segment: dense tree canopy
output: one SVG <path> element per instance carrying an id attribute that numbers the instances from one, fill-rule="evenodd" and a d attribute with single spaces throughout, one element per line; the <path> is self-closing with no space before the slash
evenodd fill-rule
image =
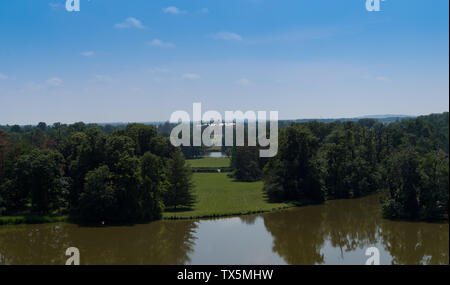
<path id="1" fill-rule="evenodd" d="M 69 125 L 56 124 L 49 126 L 40 122 L 36 127 L 11 127 L 8 133 L 0 129 L 0 214 L 8 215 L 21 214 L 55 215 L 66 213 L 83 222 L 112 221 L 110 222 L 146 221 L 160 218 L 166 202 L 168 206 L 192 206 L 193 201 L 191 177 L 180 150 L 172 146 L 167 138 L 160 136 L 154 126 L 139 124 L 130 124 L 123 128 L 109 128 L 107 133 L 102 127 L 80 123 Z"/>
<path id="2" fill-rule="evenodd" d="M 168 160 L 167 164 L 167 168 L 170 169 L 168 176 L 169 185 L 168 190 L 164 196 L 164 201 L 166 206 L 175 208 L 179 206 L 190 208 L 195 204 L 195 198 L 192 192 L 193 185 L 190 171 L 185 167 L 185 160 L 181 152 L 174 152 L 172 157 Z"/>
<path id="3" fill-rule="evenodd" d="M 320 183 L 319 168 L 316 159 L 319 143 L 318 139 L 314 136 L 308 128 L 300 124 L 296 124 L 292 126 L 281 130 L 279 137 L 279 148 L 278 155 L 274 158 L 265 166 L 264 173 L 264 188 L 268 195 L 273 200 L 295 200 L 299 201 L 306 200 L 316 202 L 320 202 L 324 200 L 323 190 Z"/>
<path id="4" fill-rule="evenodd" d="M 317 122 L 295 123 L 282 129 L 279 136 L 279 154 L 268 162 L 263 171 L 264 189 L 270 199 L 297 201 L 312 200 L 318 202 L 327 199 L 357 197 L 378 191 L 387 193 L 383 199 L 383 213 L 385 217 L 413 219 L 435 219 L 448 218 L 448 188 L 449 184 L 448 155 L 448 113 L 444 113 L 404 120 L 387 124 L 383 124 L 375 120 L 365 119 L 355 122 L 345 122 L 321 123 Z"/>
<path id="5" fill-rule="evenodd" d="M 257 181 L 261 179 L 262 174 L 262 170 L 264 166 L 267 161 L 259 157 L 259 147 L 244 147 L 233 147 L 231 154 L 231 166 L 233 170 L 232 176 L 237 180 L 247 182 Z"/>

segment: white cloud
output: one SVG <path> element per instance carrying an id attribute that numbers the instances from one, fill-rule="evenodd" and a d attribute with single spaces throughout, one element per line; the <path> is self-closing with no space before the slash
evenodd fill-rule
<path id="1" fill-rule="evenodd" d="M 46 79 L 46 84 L 49 86 L 55 87 L 59 87 L 63 85 L 64 84 L 63 80 L 57 77 L 52 77 L 54 78 L 51 78 L 47 80 Z"/>
<path id="2" fill-rule="evenodd" d="M 186 73 L 182 75 L 182 77 L 183 79 L 194 80 L 200 79 L 200 76 L 198 74 L 192 73 Z"/>
<path id="3" fill-rule="evenodd" d="M 180 10 L 180 9 L 174 6 L 168 6 L 170 7 L 163 8 L 163 12 L 165 13 L 172 14 L 185 14 L 188 12 L 186 11 Z"/>
<path id="4" fill-rule="evenodd" d="M 202 8 L 200 11 L 200 13 L 204 14 L 208 14 L 209 13 L 209 9 L 207 8 Z"/>
<path id="5" fill-rule="evenodd" d="M 242 37 L 238 34 L 230 32 L 220 32 L 213 35 L 214 40 L 215 39 L 222 40 L 228 40 L 241 41 L 242 39 Z"/>
<path id="6" fill-rule="evenodd" d="M 146 28 L 142 23 L 141 21 L 133 17 L 129 17 L 123 22 L 115 24 L 115 28 L 121 29 L 132 28 L 142 29 Z"/>
<path id="7" fill-rule="evenodd" d="M 247 86 L 251 84 L 252 83 L 249 79 L 245 78 L 242 78 L 238 80 L 237 79 L 236 84 L 243 86 Z"/>
<path id="8" fill-rule="evenodd" d="M 175 45 L 173 43 L 167 42 L 162 41 L 158 39 L 153 39 L 152 41 L 148 43 L 148 45 L 154 47 L 171 48 L 175 47 Z"/>
<path id="9" fill-rule="evenodd" d="M 93 51 L 84 51 L 86 52 L 82 52 L 81 55 L 85 57 L 90 57 L 94 55 L 96 53 Z"/>
<path id="10" fill-rule="evenodd" d="M 4 74 L 0 73 L 0 80 L 4 80 L 9 79 L 7 78 L 9 77 Z"/>

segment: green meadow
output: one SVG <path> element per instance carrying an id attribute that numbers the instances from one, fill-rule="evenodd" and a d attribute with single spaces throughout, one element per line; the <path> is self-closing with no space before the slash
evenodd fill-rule
<path id="1" fill-rule="evenodd" d="M 208 157 L 204 158 L 187 160 L 187 164 L 192 168 L 214 168 L 229 167 L 230 165 L 230 159 L 226 157 L 216 158 L 211 157 Z"/>
<path id="2" fill-rule="evenodd" d="M 263 184 L 261 181 L 257 182 L 237 182 L 227 176 L 227 173 L 193 173 L 193 181 L 195 185 L 194 190 L 197 202 L 193 208 L 188 210 L 167 212 L 164 213 L 164 218 L 169 219 L 204 218 L 239 215 L 266 212 L 286 208 L 293 205 L 285 203 L 268 203 L 263 192 Z M 223 161 L 223 159 L 211 158 L 215 160 Z M 220 164 L 218 162 L 212 164 Z"/>

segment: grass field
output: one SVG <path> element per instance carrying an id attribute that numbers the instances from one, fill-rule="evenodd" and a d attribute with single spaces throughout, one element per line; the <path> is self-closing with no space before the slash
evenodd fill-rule
<path id="1" fill-rule="evenodd" d="M 282 203 L 270 203 L 266 202 L 262 190 L 263 186 L 262 182 L 254 182 L 250 183 L 240 182 L 236 182 L 231 178 L 227 177 L 227 173 L 194 173 L 193 178 L 195 185 L 195 191 L 197 202 L 193 209 L 188 211 L 170 212 L 165 212 L 163 217 L 168 219 L 183 218 L 201 218 L 227 216 L 256 213 L 270 211 L 289 207 L 293 205 Z"/>
<path id="2" fill-rule="evenodd" d="M 230 167 L 230 159 L 226 157 L 220 158 L 214 158 L 206 157 L 208 158 L 204 158 L 187 160 L 187 163 L 190 167 L 195 168 L 202 168 L 200 167 L 209 168 Z"/>

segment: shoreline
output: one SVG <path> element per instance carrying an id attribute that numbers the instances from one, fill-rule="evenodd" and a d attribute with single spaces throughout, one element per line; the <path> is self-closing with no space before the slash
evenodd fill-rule
<path id="1" fill-rule="evenodd" d="M 131 225 L 144 224 L 159 221 L 191 220 L 212 219 L 221 218 L 236 217 L 250 215 L 267 213 L 285 210 L 293 208 L 301 207 L 297 205 L 289 205 L 291 206 L 279 207 L 268 210 L 251 210 L 244 212 L 216 213 L 185 217 L 175 216 L 163 216 L 161 219 L 147 222 L 124 223 L 118 224 L 110 224 L 113 225 Z M 0 226 L 29 225 L 47 224 L 58 223 L 66 223 L 78 225 L 82 225 L 72 221 L 69 216 L 60 216 L 56 217 L 42 216 L 0 216 Z"/>
<path id="2" fill-rule="evenodd" d="M 161 219 L 147 222 L 124 223 L 114 224 L 110 225 L 131 225 L 144 224 L 159 221 L 191 220 L 212 219 L 221 218 L 236 217 L 250 215 L 267 213 L 285 210 L 297 207 L 300 207 L 297 205 L 290 205 L 292 206 L 279 207 L 268 210 L 251 210 L 244 212 L 216 213 L 185 217 L 175 216 L 163 216 Z M 66 223 L 78 225 L 82 225 L 82 224 L 73 222 L 69 216 L 60 216 L 56 217 L 42 216 L 0 216 L 0 226 L 29 225 L 49 224 L 56 223 Z"/>
<path id="3" fill-rule="evenodd" d="M 244 212 L 234 212 L 226 213 L 208 214 L 189 216 L 167 216 L 162 218 L 162 220 L 187 220 L 208 219 L 223 218 L 232 217 L 236 217 L 250 215 L 267 213 L 285 210 L 300 207 L 302 207 L 298 205 L 291 205 L 289 206 L 279 207 L 267 210 L 251 210 Z"/>
<path id="4" fill-rule="evenodd" d="M 24 224 L 28 225 L 39 224 L 43 224 L 58 223 L 65 222 L 70 223 L 70 218 L 67 216 L 58 216 L 54 217 L 46 216 L 40 216 L 30 215 L 28 216 L 0 216 L 0 227 L 2 226 L 13 225 L 20 225 Z"/>
<path id="5" fill-rule="evenodd" d="M 292 203 L 292 204 L 285 206 L 262 210 L 250 210 L 242 212 L 216 213 L 195 215 L 191 216 L 184 216 L 168 215 L 172 212 L 164 212 L 160 220 L 147 221 L 149 222 L 112 223 L 105 226 L 112 226 L 148 224 L 153 222 L 162 221 L 204 220 L 236 217 L 268 213 L 287 210 L 295 208 L 301 208 L 301 207 L 317 205 L 313 203 L 298 203 L 296 204 Z M 90 224 L 76 223 L 68 216 L 58 216 L 54 217 L 29 215 L 30 216 L 0 216 L 0 228 L 3 226 L 28 225 L 50 224 L 63 223 L 78 225 L 88 225 Z M 395 222 L 412 222 L 435 223 L 444 224 L 449 223 L 449 219 L 435 220 L 412 220 L 382 218 L 383 219 Z M 329 201 L 340 200 L 341 199 L 332 199 L 328 200 L 325 200 L 324 203 Z M 96 224 L 92 224 L 89 226 L 99 226 Z M 353 201 L 353 198 L 349 199 Z"/>

